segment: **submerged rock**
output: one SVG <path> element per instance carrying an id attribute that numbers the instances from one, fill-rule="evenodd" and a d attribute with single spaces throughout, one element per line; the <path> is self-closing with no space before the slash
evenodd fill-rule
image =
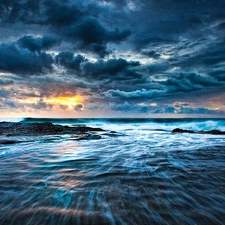
<path id="1" fill-rule="evenodd" d="M 94 140 L 101 139 L 101 136 L 99 135 L 87 133 L 87 134 L 78 135 L 78 136 L 73 139 L 75 140 Z"/>
<path id="2" fill-rule="evenodd" d="M 105 136 L 115 137 L 124 135 L 124 134 L 119 133 L 115 131 L 111 131 L 109 132 L 101 134 Z"/>
<path id="3" fill-rule="evenodd" d="M 220 134 L 224 135 L 225 133 L 225 131 L 215 130 L 211 130 L 207 131 L 200 131 L 196 133 L 203 134 L 211 134 L 222 135 Z"/>
<path id="4" fill-rule="evenodd" d="M 221 135 L 225 135 L 225 131 L 215 130 L 204 131 L 204 130 L 196 132 L 192 130 L 187 130 L 178 128 L 174 128 L 176 129 L 172 130 L 172 133 L 189 133 L 204 134 L 208 134 Z"/>
<path id="5" fill-rule="evenodd" d="M 191 130 L 187 130 L 178 128 L 174 128 L 176 129 L 172 130 L 172 133 L 195 133 L 195 132 Z"/>
<path id="6" fill-rule="evenodd" d="M 22 141 L 17 140 L 7 139 L 0 139 L 0 144 L 12 144 L 19 143 Z"/>

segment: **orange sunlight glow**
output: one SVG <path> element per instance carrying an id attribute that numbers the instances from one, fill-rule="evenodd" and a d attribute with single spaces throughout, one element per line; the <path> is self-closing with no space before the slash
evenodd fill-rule
<path id="1" fill-rule="evenodd" d="M 44 99 L 45 102 L 48 103 L 56 105 L 67 105 L 70 109 L 74 108 L 75 105 L 83 103 L 82 102 L 82 97 L 78 95 L 76 96 L 61 96 L 49 98 Z"/>
<path id="2" fill-rule="evenodd" d="M 60 105 L 64 105 L 68 107 L 68 109 L 72 109 L 78 104 L 82 104 L 84 98 L 79 95 L 75 95 L 77 96 L 62 96 L 54 97 L 44 98 L 42 99 L 44 103 L 51 104 L 56 106 Z M 19 99 L 19 102 L 24 103 L 33 104 L 37 103 L 40 99 L 36 98 L 27 98 Z"/>

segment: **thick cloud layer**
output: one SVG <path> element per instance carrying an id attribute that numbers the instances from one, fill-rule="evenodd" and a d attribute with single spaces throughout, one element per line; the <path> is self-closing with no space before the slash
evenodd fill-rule
<path id="1" fill-rule="evenodd" d="M 28 0 L 18 1 L 14 0 L 8 1 L 2 0 L 0 6 L 0 101 L 0 111 L 6 113 L 13 108 L 16 112 L 25 111 L 29 113 L 40 111 L 66 111 L 80 115 L 86 112 L 88 116 L 107 116 L 106 113 L 120 112 L 137 116 L 156 114 L 211 115 L 225 116 L 224 90 L 225 86 L 225 16 L 224 12 L 225 4 L 224 0 L 192 0 L 188 1 L 174 0 L 100 0 L 96 1 L 92 0 L 42 0 L 38 1 Z M 81 102 L 68 104 L 52 103 L 50 100 L 61 96 L 81 96 Z"/>

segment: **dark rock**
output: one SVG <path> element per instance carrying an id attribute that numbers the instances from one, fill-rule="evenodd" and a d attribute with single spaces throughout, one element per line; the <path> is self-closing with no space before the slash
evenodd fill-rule
<path id="1" fill-rule="evenodd" d="M 191 130 L 186 130 L 178 128 L 175 129 L 171 132 L 174 133 L 191 133 L 204 134 L 208 134 L 221 135 L 225 135 L 225 131 L 215 130 L 204 131 L 204 130 L 196 132 L 195 132 Z"/>
<path id="2" fill-rule="evenodd" d="M 117 132 L 115 131 L 111 131 L 108 133 L 113 134 L 117 134 Z"/>
<path id="3" fill-rule="evenodd" d="M 225 131 L 215 130 L 211 130 L 207 131 L 200 131 L 196 133 L 203 134 L 211 134 L 220 135 L 224 135 L 225 133 Z"/>
<path id="4" fill-rule="evenodd" d="M 103 129 L 99 128 L 95 128 L 83 126 L 84 127 L 78 126 L 80 127 L 76 127 L 77 130 L 81 132 L 96 131 L 94 132 L 105 131 Z"/>
<path id="5" fill-rule="evenodd" d="M 96 140 L 101 139 L 101 136 L 99 135 L 94 134 L 93 136 L 92 134 L 88 140 Z"/>
<path id="6" fill-rule="evenodd" d="M 4 122 L 0 122 L 0 129 L 1 135 L 14 136 L 27 136 L 48 135 L 69 134 L 81 134 L 89 132 L 99 132 L 104 131 L 103 129 L 99 128 L 88 127 L 84 126 L 72 127 L 59 125 L 55 125 L 49 122 L 41 123 L 20 123 Z"/>
<path id="7" fill-rule="evenodd" d="M 0 144 L 11 144 L 20 143 L 20 141 L 16 140 L 4 139 L 0 139 Z"/>
<path id="8" fill-rule="evenodd" d="M 116 136 L 120 136 L 119 135 L 118 133 L 114 131 L 111 131 L 107 133 L 103 133 L 102 135 L 114 137 Z"/>
<path id="9" fill-rule="evenodd" d="M 187 130 L 178 128 L 174 128 L 176 129 L 172 130 L 172 133 L 195 133 L 195 132 L 191 130 Z"/>

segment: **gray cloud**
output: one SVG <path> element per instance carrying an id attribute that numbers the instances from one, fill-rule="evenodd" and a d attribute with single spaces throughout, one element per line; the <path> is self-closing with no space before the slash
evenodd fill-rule
<path id="1" fill-rule="evenodd" d="M 79 111 L 77 112 L 82 111 L 83 107 L 83 105 L 82 104 L 78 104 L 74 106 L 74 111 Z"/>
<path id="2" fill-rule="evenodd" d="M 5 79 L 7 80 L 0 80 L 0 86 L 8 86 L 14 84 L 14 82 L 15 81 L 11 80 Z"/>
<path id="3" fill-rule="evenodd" d="M 52 105 L 51 104 L 47 104 L 46 101 L 45 103 L 43 99 L 40 99 L 37 103 L 29 104 L 27 104 L 28 106 L 34 109 L 39 110 L 43 110 L 52 109 Z"/>
<path id="4" fill-rule="evenodd" d="M 211 110 L 203 107 L 197 108 L 186 107 L 180 106 L 167 106 L 163 107 L 157 107 L 154 111 L 153 109 L 152 113 L 157 113 L 157 114 L 161 113 L 178 114 L 206 114 L 219 115 L 223 115 L 224 113 L 223 111 L 215 110 Z"/>
<path id="5" fill-rule="evenodd" d="M 162 92 L 157 90 L 138 90 L 130 92 L 121 91 L 117 90 L 110 90 L 106 92 L 106 95 L 110 97 L 123 99 L 126 100 L 131 99 L 129 100 L 142 99 L 140 100 L 150 99 L 158 95 L 162 94 Z"/>
<path id="6" fill-rule="evenodd" d="M 0 91 L 0 97 L 2 98 L 6 98 L 10 95 L 10 91 L 8 91 L 3 89 L 1 90 Z"/>

